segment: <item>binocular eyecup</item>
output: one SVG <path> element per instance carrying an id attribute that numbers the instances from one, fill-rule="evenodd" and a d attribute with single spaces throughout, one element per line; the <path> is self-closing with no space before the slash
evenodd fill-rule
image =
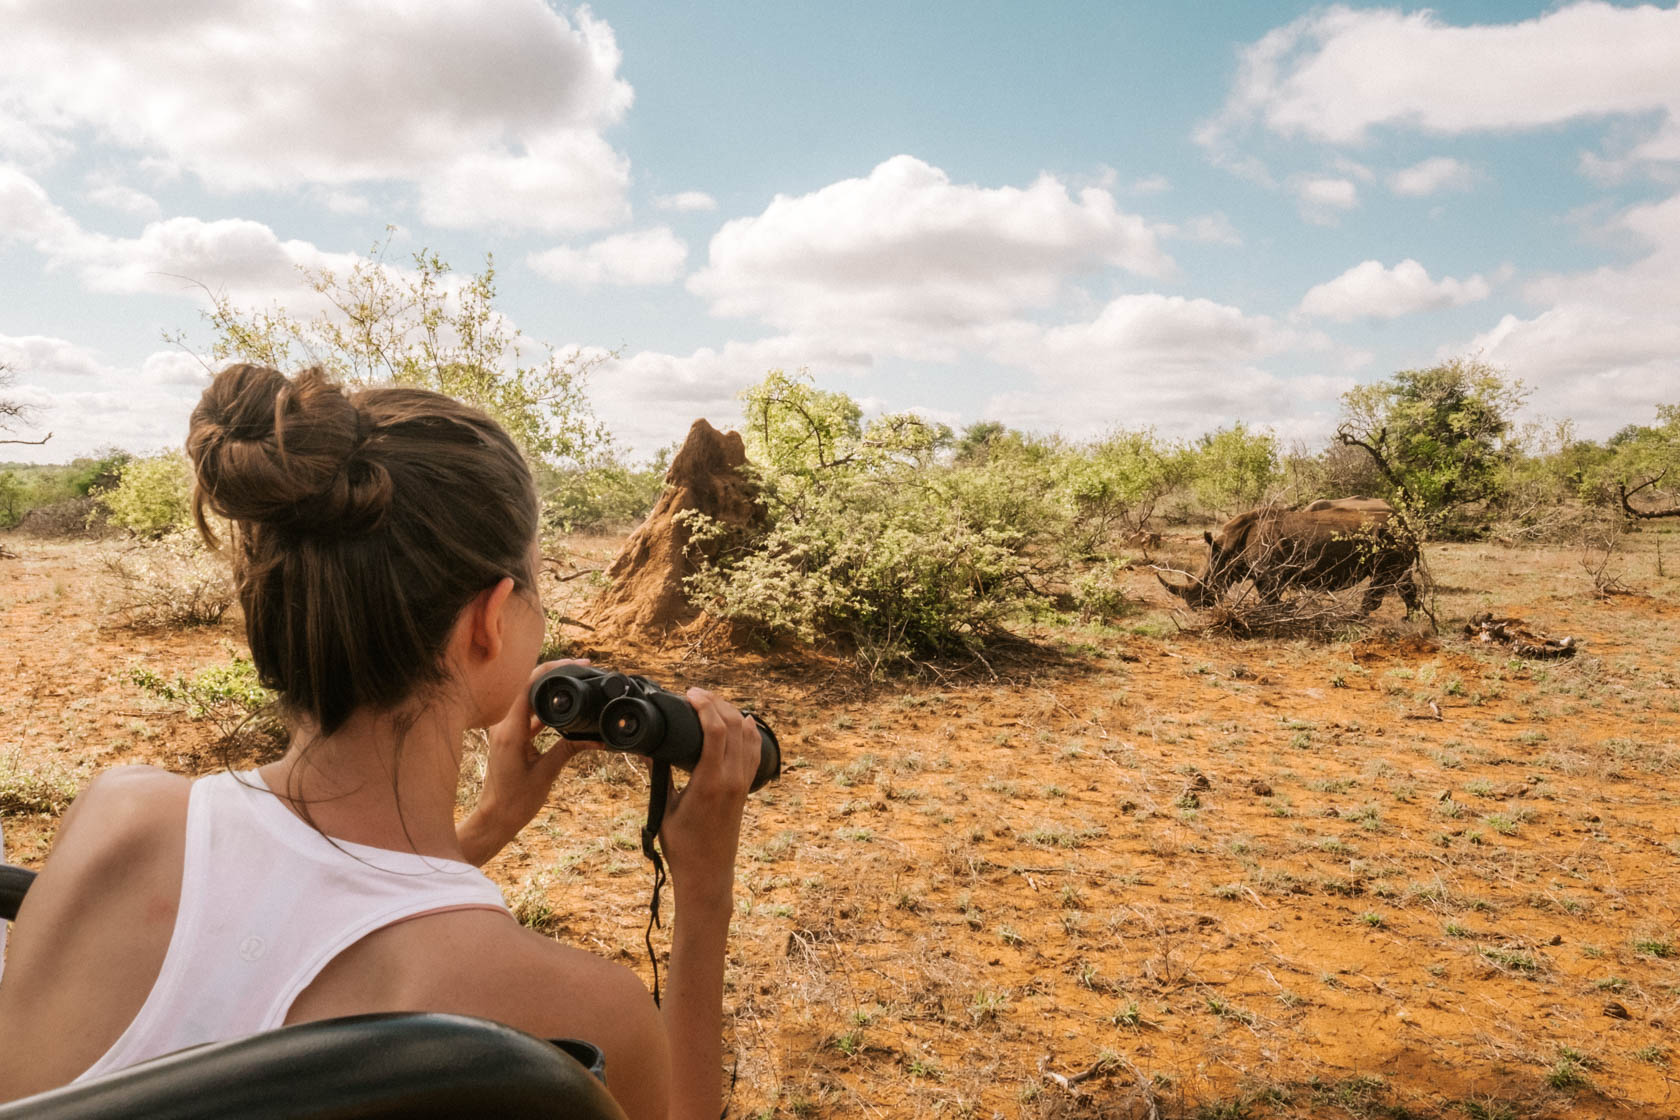
<path id="1" fill-rule="evenodd" d="M 599 741 L 612 750 L 642 755 L 691 773 L 701 758 L 704 734 L 697 714 L 684 696 L 665 690 L 647 678 L 568 664 L 547 671 L 530 686 L 530 706 L 541 722 L 569 739 Z M 760 761 L 751 789 L 755 791 L 781 774 L 781 754 L 775 734 L 761 718 L 752 716 L 760 732 Z"/>

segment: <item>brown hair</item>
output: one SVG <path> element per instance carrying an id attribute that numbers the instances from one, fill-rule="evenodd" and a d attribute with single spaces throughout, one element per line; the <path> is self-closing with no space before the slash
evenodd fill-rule
<path id="1" fill-rule="evenodd" d="M 360 707 L 390 710 L 446 677 L 443 654 L 452 626 L 471 598 L 507 576 L 525 593 L 535 588 L 529 550 L 537 530 L 538 504 L 530 471 L 507 434 L 483 412 L 437 393 L 406 387 L 369 388 L 347 394 L 315 367 L 288 378 L 273 368 L 239 364 L 217 373 L 192 415 L 186 449 L 197 471 L 193 510 L 201 533 L 215 546 L 205 510 L 232 520 L 234 573 L 254 663 L 263 684 L 277 692 L 287 717 L 310 720 L 319 735 L 331 735 Z"/>

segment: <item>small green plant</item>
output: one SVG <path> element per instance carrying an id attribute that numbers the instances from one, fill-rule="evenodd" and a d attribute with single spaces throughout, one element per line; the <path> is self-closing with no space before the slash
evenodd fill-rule
<path id="1" fill-rule="evenodd" d="M 1567 1057 L 1561 1057 L 1548 1069 L 1545 1080 L 1548 1086 L 1559 1091 L 1581 1087 L 1587 1082 L 1582 1066 L 1577 1062 Z"/>
<path id="2" fill-rule="evenodd" d="M 274 695 L 258 681 L 255 668 L 250 659 L 236 656 L 231 662 L 202 669 L 189 678 L 180 675 L 168 681 L 148 668 L 136 667 L 131 672 L 131 681 L 148 694 L 173 705 L 190 720 L 209 721 L 225 741 L 245 740 L 276 749 L 283 748 L 287 738 L 286 730 L 275 712 Z"/>
<path id="3" fill-rule="evenodd" d="M 1534 956 L 1518 951 L 1486 946 L 1480 948 L 1481 956 L 1503 969 L 1530 974 L 1538 972 L 1541 964 Z"/>
<path id="4" fill-rule="evenodd" d="M 1634 940 L 1632 946 L 1635 952 L 1641 954 L 1663 959 L 1667 959 L 1675 955 L 1674 943 L 1664 938 L 1644 938 Z"/>
<path id="5" fill-rule="evenodd" d="M 24 762 L 20 751 L 14 748 L 0 754 L 0 815 L 44 813 L 56 816 L 68 808 L 78 792 L 78 784 L 71 774 L 54 761 L 30 766 Z"/>
<path id="6" fill-rule="evenodd" d="M 538 933 L 552 936 L 561 926 L 560 913 L 555 909 L 543 884 L 539 879 L 532 879 L 510 900 L 509 909 L 515 919 L 522 925 Z"/>

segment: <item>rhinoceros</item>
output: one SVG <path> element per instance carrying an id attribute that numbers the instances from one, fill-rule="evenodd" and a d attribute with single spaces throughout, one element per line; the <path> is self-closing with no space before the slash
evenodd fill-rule
<path id="1" fill-rule="evenodd" d="M 1216 533 L 1203 533 L 1210 552 L 1205 567 L 1185 584 L 1177 585 L 1156 573 L 1165 588 L 1193 608 L 1204 609 L 1215 604 L 1234 585 L 1250 579 L 1263 602 L 1277 602 L 1286 591 L 1326 591 L 1347 589 L 1369 578 L 1360 607 L 1366 614 L 1376 609 L 1390 592 L 1400 595 L 1409 616 L 1419 608 L 1419 592 L 1413 569 L 1418 557 L 1416 542 L 1392 510 L 1337 508 L 1294 512 L 1262 507 L 1233 517 Z"/>
<path id="2" fill-rule="evenodd" d="M 1393 513 L 1394 509 L 1385 499 L 1359 496 L 1352 496 L 1334 499 L 1318 499 L 1303 507 L 1301 512 L 1316 512 L 1335 509 Z"/>

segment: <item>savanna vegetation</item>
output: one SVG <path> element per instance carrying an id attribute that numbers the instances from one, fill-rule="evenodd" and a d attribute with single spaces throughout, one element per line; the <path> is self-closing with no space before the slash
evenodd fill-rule
<path id="1" fill-rule="evenodd" d="M 694 602 L 735 624 L 665 645 L 576 627 L 611 557 L 657 496 L 667 457 L 632 463 L 588 409 L 589 356 L 524 345 L 496 309 L 494 268 L 464 278 L 427 253 L 401 271 L 375 264 L 310 279 L 331 310 L 310 318 L 213 302 L 211 362 L 321 363 L 346 382 L 422 384 L 482 404 L 515 434 L 541 479 L 555 644 L 674 683 L 704 683 L 752 705 L 781 731 L 788 771 L 750 802 L 726 1003 L 736 1116 L 1584 1117 L 1680 1115 L 1680 889 L 1680 678 L 1670 669 L 1680 609 L 1672 552 L 1680 405 L 1663 407 L 1602 441 L 1579 439 L 1567 423 L 1520 424 L 1520 375 L 1467 357 L 1355 388 L 1324 446 L 1295 446 L 1241 423 L 1186 439 L 1135 426 L 1081 441 L 982 421 L 957 431 L 913 413 L 866 416 L 857 401 L 796 371 L 771 371 L 742 394 L 739 424 L 765 515 L 749 537 L 690 515 L 692 539 L 721 541 L 688 580 Z M 187 473 L 179 451 L 110 452 L 62 466 L 0 466 L 0 609 L 5 617 L 0 796 L 9 859 L 38 866 L 76 789 L 101 768 L 144 760 L 191 774 L 273 752 L 284 739 L 243 648 L 221 561 L 187 530 Z M 1431 615 L 1405 623 L 1396 608 L 1242 639 L 1163 593 L 1150 566 L 1192 571 L 1206 551 L 1201 532 L 1246 509 L 1357 494 L 1388 499 L 1423 547 Z M 589 756 L 492 871 L 526 924 L 644 966 L 643 776 L 623 758 Z M 1537 662 L 1461 635 L 1463 621 L 1485 611 L 1577 639 L 1571 659 Z"/>

